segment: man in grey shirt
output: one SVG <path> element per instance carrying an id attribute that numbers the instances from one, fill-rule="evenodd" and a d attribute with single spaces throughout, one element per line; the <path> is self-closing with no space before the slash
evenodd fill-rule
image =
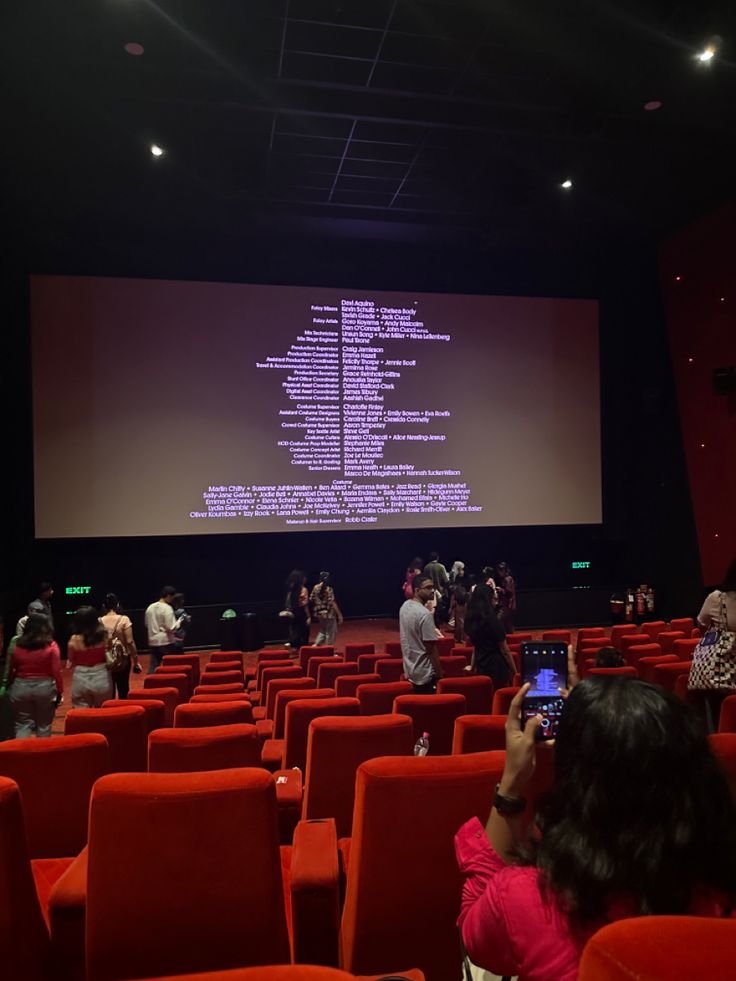
<path id="1" fill-rule="evenodd" d="M 423 572 L 424 576 L 432 580 L 434 588 L 444 595 L 446 592 L 449 581 L 448 573 L 445 566 L 439 560 L 439 554 L 431 551 L 429 563 L 424 568 Z"/>
<path id="2" fill-rule="evenodd" d="M 39 587 L 38 597 L 31 602 L 28 607 L 28 613 L 39 613 L 44 615 L 48 618 L 52 631 L 54 630 L 54 624 L 52 611 L 50 601 L 54 593 L 53 585 L 47 582 L 42 582 Z"/>
<path id="3" fill-rule="evenodd" d="M 432 694 L 436 692 L 437 682 L 442 676 L 437 645 L 437 634 L 432 613 L 424 606 L 434 595 L 432 584 L 429 580 L 425 580 L 414 588 L 414 598 L 405 601 L 400 609 L 399 618 L 401 646 L 405 677 L 413 684 L 414 694 Z"/>

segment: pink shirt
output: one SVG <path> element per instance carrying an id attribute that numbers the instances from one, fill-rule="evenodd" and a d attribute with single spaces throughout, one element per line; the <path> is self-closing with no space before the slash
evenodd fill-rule
<path id="1" fill-rule="evenodd" d="M 14 677 L 28 679 L 49 678 L 54 680 L 58 692 L 63 692 L 63 684 L 60 666 L 60 653 L 57 642 L 53 641 L 46 646 L 38 649 L 25 649 L 17 642 L 13 654 L 12 668 Z"/>
<path id="2" fill-rule="evenodd" d="M 631 903 L 618 903 L 606 919 L 584 931 L 573 931 L 566 916 L 554 899 L 543 896 L 539 884 L 539 872 L 535 867 L 506 865 L 490 844 L 483 827 L 476 817 L 462 826 L 455 838 L 455 850 L 460 870 L 465 879 L 458 923 L 469 958 L 477 965 L 500 975 L 518 975 L 521 981 L 576 981 L 582 948 L 593 933 L 607 922 L 636 915 Z M 694 901 L 691 913 L 695 915 L 725 916 L 724 905 L 711 896 L 704 894 Z"/>

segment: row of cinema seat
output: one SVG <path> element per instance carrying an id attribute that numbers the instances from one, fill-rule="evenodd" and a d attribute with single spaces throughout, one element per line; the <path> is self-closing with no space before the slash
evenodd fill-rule
<path id="1" fill-rule="evenodd" d="M 0 777 L 0 940 L 4 954 L 4 976 L 39 981 L 119 981 L 289 961 L 337 966 L 365 976 L 415 966 L 431 981 L 459 975 L 456 923 L 461 884 L 453 853 L 453 832 L 472 815 L 485 821 L 504 762 L 503 751 L 427 758 L 391 756 L 364 762 L 357 771 L 354 815 L 348 837 L 340 835 L 335 819 L 299 822 L 292 846 L 279 848 L 275 779 L 258 768 L 189 773 L 103 774 L 110 759 L 104 738 L 93 734 L 24 743 L 32 746 L 50 744 L 51 750 L 24 751 L 26 764 L 46 752 L 74 755 L 76 779 L 92 782 L 89 827 L 71 838 L 45 799 L 45 814 L 30 814 L 41 798 L 42 773 L 24 773 L 17 747 L 0 754 L 0 768 L 5 772 L 14 761 L 17 781 Z M 552 754 L 543 746 L 530 794 L 529 819 L 535 797 L 549 786 Z M 736 758 L 736 733 L 711 737 L 718 756 Z"/>

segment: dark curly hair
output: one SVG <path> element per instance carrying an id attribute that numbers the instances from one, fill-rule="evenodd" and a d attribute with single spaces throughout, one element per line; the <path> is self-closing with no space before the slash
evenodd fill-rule
<path id="1" fill-rule="evenodd" d="M 584 681 L 570 693 L 560 724 L 555 753 L 555 779 L 551 791 L 540 800 L 536 821 L 539 832 L 521 861 L 538 866 L 542 887 L 553 892 L 574 923 L 583 926 L 605 916 L 612 900 L 624 896 L 635 902 L 635 915 L 671 915 L 688 913 L 696 889 L 710 887 L 725 895 L 731 903 L 736 895 L 736 808 L 721 766 L 711 751 L 703 724 L 691 708 L 667 691 L 635 679 L 611 678 Z"/>

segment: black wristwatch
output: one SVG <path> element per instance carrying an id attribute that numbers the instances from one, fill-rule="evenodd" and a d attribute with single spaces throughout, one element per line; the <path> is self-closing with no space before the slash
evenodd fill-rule
<path id="1" fill-rule="evenodd" d="M 496 785 L 493 805 L 500 815 L 507 817 L 519 816 L 526 808 L 527 802 L 525 798 L 521 797 L 509 797 L 500 794 L 500 783 Z"/>

